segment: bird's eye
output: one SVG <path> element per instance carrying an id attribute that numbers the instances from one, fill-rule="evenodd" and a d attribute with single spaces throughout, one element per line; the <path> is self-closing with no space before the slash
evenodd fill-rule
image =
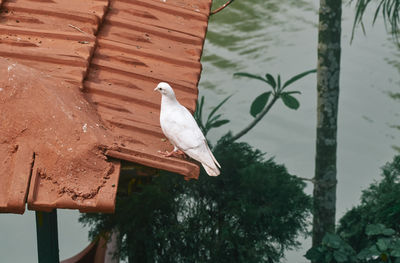
<path id="1" fill-rule="evenodd" d="M 159 90 L 162 90 L 162 88 L 159 88 Z"/>

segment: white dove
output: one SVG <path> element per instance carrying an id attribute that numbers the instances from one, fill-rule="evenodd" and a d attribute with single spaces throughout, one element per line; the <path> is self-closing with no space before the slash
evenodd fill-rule
<path id="1" fill-rule="evenodd" d="M 206 139 L 202 133 L 195 120 L 189 111 L 177 101 L 174 91 L 168 83 L 160 82 L 154 90 L 160 92 L 162 96 L 160 116 L 160 124 L 164 134 L 172 144 L 174 148 L 172 152 L 166 152 L 166 156 L 170 156 L 176 154 L 182 154 L 182 151 L 192 158 L 200 162 L 209 176 L 217 176 L 221 173 L 218 168 L 222 168 L 213 155 L 207 143 Z"/>

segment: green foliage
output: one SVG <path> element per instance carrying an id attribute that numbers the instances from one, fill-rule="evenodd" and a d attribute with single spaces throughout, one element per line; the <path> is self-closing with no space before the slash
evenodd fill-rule
<path id="1" fill-rule="evenodd" d="M 347 263 L 358 262 L 357 260 L 355 251 L 344 241 L 337 235 L 330 233 L 326 233 L 324 237 L 320 246 L 311 248 L 312 249 L 308 250 L 305 256 L 308 259 L 314 262 L 323 263 L 333 263 L 337 262 L 340 263 L 345 262 Z"/>
<path id="2" fill-rule="evenodd" d="M 331 242 L 326 242 L 320 246 L 309 250 L 306 255 L 307 258 L 317 262 L 389 262 L 400 263 L 400 227 L 399 223 L 400 215 L 400 156 L 396 156 L 392 162 L 385 165 L 382 169 L 382 181 L 371 184 L 367 190 L 363 191 L 361 199 L 361 204 L 351 209 L 340 219 L 337 234 L 329 234 Z M 334 252 L 340 250 L 342 252 L 347 251 L 346 255 L 350 261 L 338 261 L 343 258 L 334 258 Z"/>
<path id="3" fill-rule="evenodd" d="M 371 184 L 368 189 L 363 191 L 361 198 L 361 204 L 348 211 L 339 221 L 338 234 L 344 238 L 356 251 L 360 251 L 367 246 L 367 235 L 365 234 L 366 226 L 369 224 L 382 224 L 389 228 L 393 229 L 397 235 L 400 235 L 400 226 L 399 222 L 400 214 L 400 156 L 396 156 L 392 162 L 385 165 L 382 169 L 382 180 Z"/>
<path id="4" fill-rule="evenodd" d="M 80 221 L 91 226 L 91 238 L 112 229 L 117 229 L 121 235 L 120 245 L 122 256 L 133 262 L 279 262 L 285 249 L 297 247 L 296 239 L 299 234 L 306 233 L 307 219 L 311 205 L 310 197 L 303 193 L 305 185 L 301 180 L 289 174 L 284 166 L 276 164 L 272 159 L 265 160 L 262 153 L 245 143 L 226 143 L 229 139 L 229 135 L 221 139 L 214 149 L 215 156 L 222 165 L 222 174 L 217 177 L 209 177 L 202 171 L 198 180 L 185 181 L 179 176 L 168 174 L 162 174 L 154 178 L 150 184 L 141 186 L 139 192 L 119 191 L 115 214 L 84 214 Z M 120 185 L 124 190 L 125 184 Z"/>
<path id="5" fill-rule="evenodd" d="M 305 257 L 315 262 L 324 263 L 339 263 L 344 262 L 349 263 L 353 262 L 357 263 L 390 262 L 396 263 L 400 262 L 400 240 L 393 229 L 387 228 L 381 224 L 372 224 L 366 226 L 367 246 L 357 254 L 355 250 L 345 241 L 336 234 L 327 233 L 324 237 L 321 245 L 317 247 L 312 248 L 306 253 Z"/>
<path id="6" fill-rule="evenodd" d="M 213 109 L 209 114 L 208 116 L 205 125 L 203 122 L 203 118 L 204 96 L 201 97 L 200 102 L 198 100 L 196 103 L 196 112 L 194 113 L 194 117 L 200 128 L 205 136 L 206 136 L 209 131 L 214 128 L 217 128 L 230 122 L 229 120 L 225 119 L 220 119 L 222 115 L 220 114 L 215 115 L 218 110 L 229 100 L 232 95 L 230 95 L 223 100 L 215 107 Z"/>
<path id="7" fill-rule="evenodd" d="M 400 22 L 400 0 L 378 0 L 379 3 L 376 9 L 374 15 L 373 22 L 374 24 L 380 12 L 383 16 L 386 28 L 390 25 L 390 29 L 392 34 L 398 42 L 400 30 L 399 26 Z M 377 2 L 370 0 L 356 0 L 356 7 L 355 5 L 356 12 L 353 27 L 352 39 L 353 39 L 355 27 L 358 23 L 362 25 L 363 17 L 368 5 L 372 2 Z M 353 2 L 354 0 L 350 1 Z"/>
<path id="8" fill-rule="evenodd" d="M 250 110 L 250 114 L 255 118 L 262 112 L 269 109 L 275 102 L 276 100 L 281 99 L 286 106 L 291 109 L 297 110 L 300 105 L 299 101 L 294 97 L 290 94 L 300 94 L 300 91 L 294 91 L 284 92 L 284 89 L 298 80 L 306 76 L 311 73 L 315 73 L 317 70 L 309 70 L 296 75 L 291 78 L 284 83 L 282 87 L 281 82 L 281 78 L 278 73 L 276 80 L 272 75 L 267 73 L 264 78 L 258 75 L 242 72 L 235 73 L 234 76 L 245 77 L 259 80 L 264 82 L 268 84 L 272 90 L 261 94 L 253 101 Z M 269 98 L 272 93 L 273 98 L 268 105 Z"/>
<path id="9" fill-rule="evenodd" d="M 129 258 L 129 262 L 174 262 L 175 252 L 168 247 L 175 246 L 182 246 L 180 238 L 176 233 L 180 233 L 181 225 L 177 217 L 178 212 L 180 209 L 179 205 L 182 200 L 180 196 L 183 190 L 182 179 L 176 176 L 159 176 L 152 179 L 151 184 L 140 184 L 136 187 L 135 192 L 131 192 L 129 184 L 120 184 L 118 191 L 115 214 L 110 214 L 92 213 L 82 214 L 79 221 L 85 225 L 90 225 L 91 227 L 89 234 L 90 238 L 94 239 L 113 230 L 118 230 L 122 238 L 119 242 L 119 251 L 121 258 Z M 133 179 L 141 181 L 140 177 Z"/>
<path id="10" fill-rule="evenodd" d="M 371 225 L 367 225 L 365 233 L 368 237 L 368 241 L 367 245 L 356 257 L 362 262 L 393 262 L 397 263 L 400 262 L 400 240 L 393 229 L 387 228 L 382 224 L 375 224 Z"/>

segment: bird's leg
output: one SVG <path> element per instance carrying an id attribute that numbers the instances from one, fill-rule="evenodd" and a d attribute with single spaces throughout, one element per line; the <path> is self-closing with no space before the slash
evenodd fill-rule
<path id="1" fill-rule="evenodd" d="M 175 155 L 175 152 L 179 150 L 175 145 L 173 151 L 169 152 L 167 151 L 163 152 L 159 151 L 159 153 L 165 157 L 170 157 Z"/>
<path id="2" fill-rule="evenodd" d="M 186 156 L 186 154 L 175 146 L 174 147 L 173 151 L 169 152 L 168 151 L 162 152 L 159 153 L 163 155 L 166 157 L 176 156 L 183 155 L 185 158 Z"/>
<path id="3" fill-rule="evenodd" d="M 175 154 L 179 156 L 180 155 L 185 158 L 187 158 L 187 156 L 183 151 L 178 149 L 175 153 Z"/>
<path id="4" fill-rule="evenodd" d="M 185 158 L 187 157 L 185 153 L 181 150 L 175 146 L 174 145 L 174 149 L 172 153 L 172 154 L 176 156 L 183 156 Z"/>
<path id="5" fill-rule="evenodd" d="M 165 157 L 170 157 L 174 155 L 176 153 L 173 151 L 169 152 L 167 151 L 163 152 L 159 151 L 159 153 Z"/>

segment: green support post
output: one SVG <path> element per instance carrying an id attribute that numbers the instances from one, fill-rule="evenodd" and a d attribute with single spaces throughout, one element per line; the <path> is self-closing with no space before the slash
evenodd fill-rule
<path id="1" fill-rule="evenodd" d="M 36 211 L 36 223 L 37 237 L 38 259 L 38 263 L 59 263 L 59 254 L 58 239 L 57 216 L 57 212 L 55 208 L 53 211 L 49 213 L 45 212 Z"/>

